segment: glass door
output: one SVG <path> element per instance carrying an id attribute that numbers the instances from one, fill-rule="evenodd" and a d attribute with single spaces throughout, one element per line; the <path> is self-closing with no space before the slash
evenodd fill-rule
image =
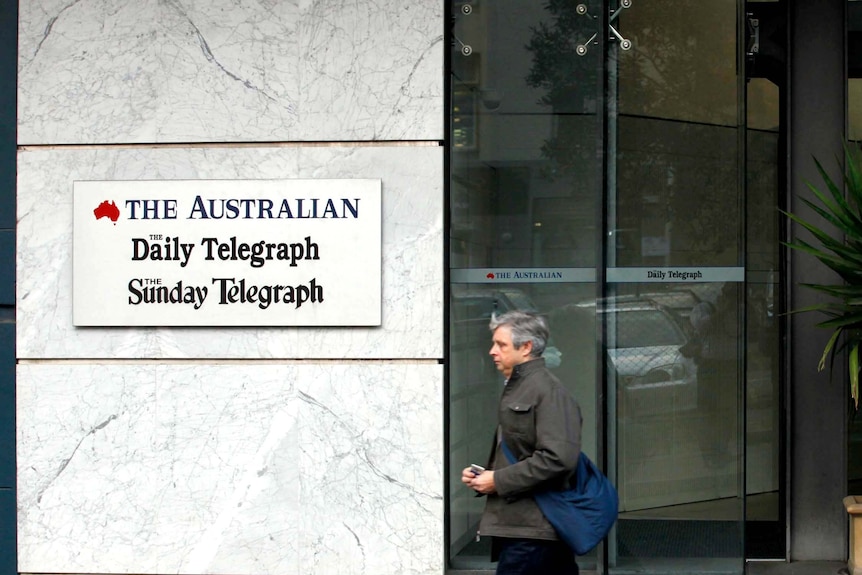
<path id="1" fill-rule="evenodd" d="M 608 46 L 608 131 L 611 136 L 606 194 L 608 230 L 605 296 L 600 304 L 609 356 L 608 387 L 611 410 L 609 445 L 620 495 L 620 515 L 612 545 L 610 569 L 687 572 L 707 569 L 730 573 L 742 570 L 744 531 L 744 417 L 745 153 L 744 76 L 740 77 L 741 7 L 735 0 L 635 2 L 618 10 L 611 24 L 622 39 Z"/>
<path id="2" fill-rule="evenodd" d="M 598 331 L 595 312 L 576 304 L 595 300 L 602 238 L 603 125 L 604 69 L 602 2 L 539 2 L 528 0 L 452 2 L 450 230 L 449 451 L 449 557 L 454 569 L 490 568 L 488 539 L 475 537 L 484 501 L 462 486 L 459 471 L 470 462 L 485 463 L 494 438 L 497 403 L 503 383 L 489 358 L 491 313 L 517 309 L 536 310 L 548 316 L 552 334 L 545 361 L 579 401 L 587 419 L 583 432 L 583 450 L 601 462 L 599 406 Z"/>
<path id="3" fill-rule="evenodd" d="M 472 462 L 485 463 L 492 444 L 502 380 L 488 357 L 490 314 L 518 308 L 539 311 L 549 318 L 552 342 L 545 354 L 549 366 L 580 402 L 584 415 L 584 451 L 604 468 L 620 490 L 620 517 L 607 543 L 578 561 L 582 568 L 613 572 L 743 572 L 746 492 L 746 383 L 749 376 L 747 252 L 747 154 L 745 60 L 746 21 L 743 4 L 737 0 L 585 1 L 472 0 L 451 2 L 450 272 L 448 553 L 452 569 L 490 569 L 489 542 L 475 535 L 484 502 L 460 484 L 460 469 Z M 761 473 L 764 491 L 770 491 L 778 473 Z M 768 273 L 772 260 L 765 263 L 764 284 L 777 279 Z"/>

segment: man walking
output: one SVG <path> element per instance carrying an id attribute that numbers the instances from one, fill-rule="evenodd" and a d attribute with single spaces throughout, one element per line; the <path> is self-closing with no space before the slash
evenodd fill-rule
<path id="1" fill-rule="evenodd" d="M 468 467 L 462 471 L 462 482 L 479 493 L 488 496 L 479 529 L 480 535 L 493 536 L 492 560 L 498 560 L 497 575 L 576 575 L 578 571 L 573 552 L 558 536 L 531 496 L 537 491 L 566 489 L 577 464 L 581 443 L 581 417 L 579 405 L 546 366 L 542 355 L 549 339 L 549 330 L 545 319 L 533 313 L 514 311 L 491 318 L 492 343 L 490 354 L 506 380 L 498 410 L 499 426 L 486 471 L 476 474 Z M 518 462 L 509 464 L 503 451 L 504 441 Z"/>

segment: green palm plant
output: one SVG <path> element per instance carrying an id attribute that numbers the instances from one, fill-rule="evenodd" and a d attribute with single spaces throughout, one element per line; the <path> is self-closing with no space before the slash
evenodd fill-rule
<path id="1" fill-rule="evenodd" d="M 831 297 L 828 301 L 793 311 L 795 312 L 818 311 L 826 315 L 827 319 L 818 323 L 819 327 L 833 330 L 818 364 L 818 369 L 823 371 L 828 357 L 834 364 L 835 354 L 847 349 L 847 364 L 850 381 L 850 392 L 857 409 L 859 397 L 860 346 L 862 342 L 862 167 L 859 150 L 845 145 L 845 163 L 842 182 L 833 181 L 820 163 L 815 159 L 817 169 L 825 185 L 825 190 L 806 182 L 818 202 L 802 199 L 821 219 L 835 228 L 844 238 L 835 238 L 816 225 L 790 212 L 782 212 L 789 218 L 810 232 L 821 245 L 815 246 L 797 237 L 786 246 L 812 255 L 843 278 L 843 283 L 829 284 L 801 284 Z"/>

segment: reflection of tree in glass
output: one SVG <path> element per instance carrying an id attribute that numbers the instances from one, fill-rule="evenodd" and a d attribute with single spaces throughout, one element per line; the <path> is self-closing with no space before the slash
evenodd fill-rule
<path id="1" fill-rule="evenodd" d="M 550 0 L 544 6 L 550 18 L 532 28 L 532 35 L 525 48 L 532 54 L 531 68 L 526 78 L 527 86 L 546 90 L 537 103 L 551 108 L 553 113 L 568 116 L 557 116 L 555 133 L 543 143 L 542 155 L 552 162 L 544 175 L 552 179 L 564 176 L 583 173 L 583 166 L 590 166 L 589 159 L 595 157 L 595 124 L 592 120 L 584 122 L 583 115 L 593 116 L 596 112 L 598 66 L 601 53 L 599 46 L 588 40 L 596 37 L 600 21 L 591 17 L 601 9 L 602 2 L 590 2 L 586 14 L 578 13 L 576 1 Z M 584 55 L 577 54 L 580 45 L 587 49 Z"/>
<path id="2" fill-rule="evenodd" d="M 661 2 L 640 2 L 620 15 L 622 29 L 634 44 L 630 51 L 610 51 L 618 55 L 619 109 L 621 114 L 732 126 L 737 123 L 736 32 L 736 5 L 732 1 L 706 2 L 695 0 L 676 0 Z"/>
<path id="3" fill-rule="evenodd" d="M 657 119 L 620 117 L 617 157 L 617 216 L 620 227 L 638 231 L 641 238 L 661 238 L 666 242 L 667 254 L 649 253 L 639 250 L 618 254 L 620 265 L 702 265 L 706 261 L 713 265 L 736 265 L 740 218 L 738 187 L 738 164 L 735 128 L 684 123 Z M 711 145 L 705 149 L 703 142 Z"/>
<path id="4" fill-rule="evenodd" d="M 735 126 L 737 115 L 735 3 L 728 1 L 706 3 L 693 0 L 677 0 L 665 2 L 640 2 L 630 9 L 622 11 L 616 24 L 634 44 L 630 51 L 609 50 L 610 65 L 618 67 L 620 113 Z M 550 19 L 532 28 L 532 36 L 526 47 L 533 57 L 531 69 L 526 79 L 527 85 L 547 91 L 539 103 L 553 107 L 557 113 L 585 113 L 584 103 L 595 101 L 599 46 L 588 40 L 597 34 L 600 21 L 589 15 L 601 10 L 601 2 L 592 2 L 587 15 L 579 14 L 576 1 L 549 0 L 545 5 Z M 582 43 L 588 50 L 584 56 L 576 52 Z"/>
<path id="5" fill-rule="evenodd" d="M 542 22 L 532 29 L 532 36 L 525 49 L 533 54 L 532 67 L 526 79 L 528 85 L 535 88 L 543 88 L 548 92 L 538 102 L 544 105 L 552 106 L 556 112 L 575 111 L 574 95 L 588 93 L 594 98 L 596 66 L 599 48 L 591 43 L 586 44 L 587 52 L 584 56 L 577 54 L 578 46 L 585 42 L 596 33 L 599 23 L 590 16 L 578 13 L 575 2 L 568 0 L 549 0 L 544 7 L 552 18 L 552 23 Z"/>
<path id="6" fill-rule="evenodd" d="M 641 239 L 619 255 L 619 264 L 638 265 L 703 263 L 705 254 L 713 264 L 732 264 L 736 261 L 739 217 L 737 151 L 736 4 L 728 0 L 706 3 L 689 0 L 661 2 L 640 2 L 622 13 L 616 24 L 635 45 L 629 52 L 611 48 L 608 66 L 617 71 L 619 110 L 616 156 L 618 225 Z M 596 125 L 585 117 L 596 112 L 601 51 L 590 44 L 586 55 L 578 56 L 576 47 L 595 34 L 600 21 L 578 14 L 576 2 L 553 0 L 546 3 L 549 19 L 534 28 L 526 48 L 532 55 L 532 65 L 525 82 L 532 87 L 546 90 L 539 102 L 554 109 L 555 133 L 543 143 L 542 154 L 549 162 L 545 175 L 553 180 L 564 176 L 583 177 L 595 159 Z M 590 13 L 598 13 L 599 3 L 589 7 Z M 642 245 L 654 245 L 652 252 L 642 249 Z"/>

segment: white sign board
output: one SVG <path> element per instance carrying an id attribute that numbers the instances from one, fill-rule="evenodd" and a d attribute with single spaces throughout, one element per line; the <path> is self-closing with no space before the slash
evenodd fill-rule
<path id="1" fill-rule="evenodd" d="M 74 185 L 73 321 L 76 326 L 376 326 L 381 324 L 381 180 L 307 180 L 75 181 Z"/>

